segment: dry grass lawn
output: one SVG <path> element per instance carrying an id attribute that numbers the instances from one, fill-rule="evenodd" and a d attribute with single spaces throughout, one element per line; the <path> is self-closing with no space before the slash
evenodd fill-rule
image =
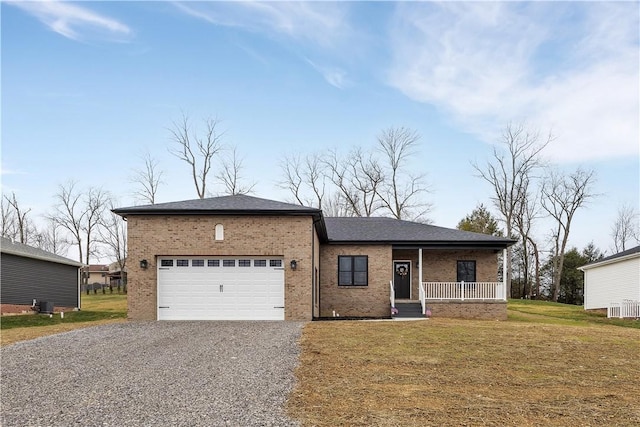
<path id="1" fill-rule="evenodd" d="M 127 320 L 123 318 L 103 318 L 105 319 L 83 322 L 73 322 L 53 324 L 44 326 L 28 326 L 9 329 L 3 329 L 0 333 L 0 346 L 12 344 L 16 342 L 22 341 L 73 330 L 102 324 L 122 322 Z M 92 294 L 88 295 L 82 294 L 81 298 L 82 312 L 88 312 L 99 313 L 98 317 L 110 317 L 111 314 L 125 314 L 127 310 L 127 297 L 123 294 Z M 40 316 L 37 314 L 26 314 L 20 316 Z M 69 319 L 69 313 L 67 313 L 67 319 Z"/>
<path id="2" fill-rule="evenodd" d="M 593 426 L 609 425 L 622 426 L 640 425 L 640 330 L 607 325 L 574 325 L 511 321 L 502 322 L 443 319 L 432 319 L 410 322 L 374 322 L 352 321 L 315 322 L 306 324 L 301 340 L 302 354 L 297 374 L 298 382 L 288 401 L 288 412 L 305 426 Z"/>

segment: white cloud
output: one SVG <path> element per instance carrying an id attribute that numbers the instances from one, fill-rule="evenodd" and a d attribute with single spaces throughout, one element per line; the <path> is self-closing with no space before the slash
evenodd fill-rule
<path id="1" fill-rule="evenodd" d="M 346 71 L 337 67 L 321 66 L 306 58 L 306 62 L 310 64 L 316 71 L 320 73 L 327 82 L 331 85 L 339 89 L 345 88 L 348 84 L 347 75 Z"/>
<path id="2" fill-rule="evenodd" d="M 637 3 L 547 3 L 483 2 L 479 3 L 402 4 L 398 6 L 391 28 L 393 60 L 389 73 L 389 83 L 414 100 L 435 105 L 452 116 L 462 127 L 489 142 L 496 140 L 496 135 L 510 121 L 525 121 L 545 133 L 552 129 L 557 138 L 546 154 L 559 161 L 576 161 L 638 154 L 640 110 L 638 24 Z"/>
<path id="3" fill-rule="evenodd" d="M 331 46 L 348 28 L 346 21 L 347 6 L 339 3 L 319 2 L 273 2 L 251 1 L 239 1 L 235 2 L 175 2 L 176 7 L 187 14 L 214 24 L 231 27 L 238 27 L 246 30 L 260 32 L 268 32 L 285 35 L 300 40 L 309 41 L 321 46 Z"/>
<path id="4" fill-rule="evenodd" d="M 9 1 L 7 3 L 17 7 L 34 16 L 56 33 L 73 40 L 81 40 L 85 38 L 87 32 L 106 32 L 109 38 L 115 37 L 121 40 L 132 33 L 131 29 L 125 25 L 113 19 L 98 14 L 84 7 L 69 3 L 49 0 L 47 1 Z M 83 30 L 83 35 L 78 31 Z"/>

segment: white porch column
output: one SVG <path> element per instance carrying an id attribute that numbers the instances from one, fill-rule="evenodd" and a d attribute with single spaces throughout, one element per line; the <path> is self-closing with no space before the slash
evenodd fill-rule
<path id="1" fill-rule="evenodd" d="M 507 291 L 507 275 L 508 277 L 507 270 L 507 259 L 508 253 L 506 248 L 504 249 L 503 250 L 503 294 L 502 296 L 505 301 L 507 300 L 506 289 Z"/>
<path id="2" fill-rule="evenodd" d="M 421 287 L 423 279 L 423 253 L 422 248 L 418 248 L 418 257 L 419 277 L 419 288 Z"/>

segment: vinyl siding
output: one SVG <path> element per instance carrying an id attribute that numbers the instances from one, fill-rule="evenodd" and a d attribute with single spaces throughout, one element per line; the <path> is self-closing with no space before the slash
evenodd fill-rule
<path id="1" fill-rule="evenodd" d="M 640 258 L 634 258 L 585 270 L 585 292 L 584 309 L 590 309 L 607 308 L 611 302 L 620 302 L 625 299 L 634 300 L 640 300 Z"/>
<path id="2" fill-rule="evenodd" d="M 59 307 L 79 307 L 78 272 L 79 267 L 67 265 L 9 254 L 1 253 L 1 302 L 7 304 L 31 304 L 33 299 L 50 302 Z"/>

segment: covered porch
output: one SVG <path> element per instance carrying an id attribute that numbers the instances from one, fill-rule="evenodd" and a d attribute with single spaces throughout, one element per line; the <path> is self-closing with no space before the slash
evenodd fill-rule
<path id="1" fill-rule="evenodd" d="M 504 275 L 499 280 L 499 254 L 502 254 L 502 271 L 506 270 L 506 247 L 468 246 L 462 247 L 423 246 L 410 248 L 394 246 L 392 252 L 393 278 L 390 282 L 390 301 L 393 313 L 410 304 L 419 303 L 422 315 L 429 309 L 435 315 L 439 314 L 447 317 L 498 318 L 506 318 L 506 286 Z"/>

